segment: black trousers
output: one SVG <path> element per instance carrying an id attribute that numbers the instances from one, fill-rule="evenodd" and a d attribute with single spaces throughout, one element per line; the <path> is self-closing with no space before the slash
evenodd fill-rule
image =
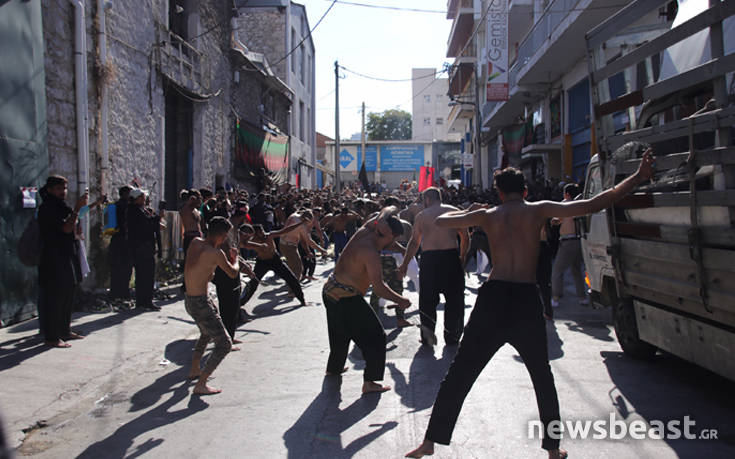
<path id="1" fill-rule="evenodd" d="M 133 258 L 133 266 L 135 269 L 135 285 L 136 307 L 146 307 L 152 305 L 154 284 L 155 268 L 155 257 L 154 242 L 151 241 L 143 243 L 139 243 L 132 246 Z"/>
<path id="2" fill-rule="evenodd" d="M 551 303 L 551 299 L 552 295 L 551 288 L 552 260 L 552 249 L 549 243 L 541 240 L 540 245 L 536 274 L 537 282 L 541 296 L 544 312 L 549 318 L 553 318 L 553 309 Z"/>
<path id="3" fill-rule="evenodd" d="M 309 276 L 313 276 L 315 271 L 316 265 L 316 256 L 315 252 L 313 248 L 309 247 L 305 249 L 299 244 L 298 250 L 302 260 L 302 264 L 304 268 L 303 275 L 308 277 Z"/>
<path id="4" fill-rule="evenodd" d="M 434 405 L 425 439 L 448 445 L 465 398 L 480 373 L 496 352 L 506 343 L 511 344 L 519 353 L 530 375 L 535 392 L 541 420 L 545 427 L 542 448 L 549 450 L 558 448 L 560 441 L 548 437 L 546 429 L 551 421 L 559 420 L 558 399 L 548 359 L 546 331 L 537 285 L 492 280 L 483 284 L 479 290 L 478 297 L 457 353 L 442 383 Z"/>
<path id="5" fill-rule="evenodd" d="M 110 299 L 128 299 L 130 295 L 129 285 L 132 274 L 132 264 L 130 258 L 124 239 L 120 233 L 116 233 L 111 239 L 108 254 L 110 266 Z"/>
<path id="6" fill-rule="evenodd" d="M 39 298 L 39 317 L 40 327 L 46 341 L 55 341 L 66 338 L 70 333 L 70 326 L 74 299 L 75 285 L 72 275 L 67 272 L 62 272 L 60 266 L 41 266 L 39 270 L 40 293 Z M 68 270 L 72 269 L 70 264 Z"/>
<path id="7" fill-rule="evenodd" d="M 350 341 L 354 341 L 361 351 L 365 360 L 364 381 L 379 381 L 383 379 L 384 375 L 386 355 L 386 335 L 382 325 L 374 311 L 361 295 L 342 298 L 338 302 L 324 294 L 322 296 L 326 309 L 330 350 L 327 366 L 327 372 L 334 374 L 340 374 L 344 367 L 348 354 Z"/>
<path id="8" fill-rule="evenodd" d="M 304 302 L 304 295 L 300 284 L 293 273 L 288 266 L 284 264 L 280 257 L 274 256 L 273 258 L 265 260 L 257 258 L 254 269 L 255 279 L 251 279 L 247 286 L 247 290 L 244 295 L 240 300 L 241 305 L 247 303 L 255 293 L 260 282 L 257 279 L 262 279 L 265 274 L 272 271 L 284 280 L 292 291 L 301 302 Z"/>
<path id="9" fill-rule="evenodd" d="M 450 344 L 457 343 L 462 335 L 464 323 L 464 291 L 465 285 L 463 268 L 460 258 L 458 249 L 449 249 L 447 250 L 432 250 L 423 252 L 419 263 L 419 309 L 421 313 L 421 325 L 427 327 L 431 330 L 435 329 L 439 299 L 439 293 L 445 294 L 444 335 L 445 341 Z"/>
<path id="10" fill-rule="evenodd" d="M 239 308 L 239 302 L 241 291 L 240 277 L 239 274 L 234 278 L 230 278 L 223 270 L 217 267 L 215 271 L 213 282 L 216 288 L 220 315 L 225 328 L 232 339 L 234 339 L 238 316 Z"/>

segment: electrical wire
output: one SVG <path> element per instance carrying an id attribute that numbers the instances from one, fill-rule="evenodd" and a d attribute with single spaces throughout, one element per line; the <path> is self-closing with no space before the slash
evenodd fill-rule
<path id="1" fill-rule="evenodd" d="M 337 3 L 353 6 L 367 7 L 369 8 L 411 12 L 428 13 L 441 14 L 445 14 L 448 12 L 445 10 L 434 10 L 415 8 L 399 7 L 395 6 L 381 5 L 376 5 L 364 3 L 348 1 L 341 0 L 337 0 Z"/>
<path id="2" fill-rule="evenodd" d="M 385 82 L 406 82 L 420 80 L 428 78 L 435 78 L 440 75 L 448 70 L 446 69 L 441 70 L 441 71 L 419 77 L 414 78 L 402 79 L 389 79 L 385 78 L 366 75 L 352 70 L 340 65 L 339 67 L 347 72 L 351 73 L 357 76 L 368 79 Z"/>

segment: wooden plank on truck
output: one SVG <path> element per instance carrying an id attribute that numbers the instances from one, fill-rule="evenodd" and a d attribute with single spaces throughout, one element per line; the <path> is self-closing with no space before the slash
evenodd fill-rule
<path id="1" fill-rule="evenodd" d="M 630 194 L 615 204 L 615 208 L 628 209 L 638 209 L 656 207 L 688 207 L 691 201 L 691 194 L 688 192 L 657 192 L 653 193 L 636 193 Z M 735 190 L 725 190 L 721 191 L 697 191 L 697 201 L 700 206 L 722 206 L 724 207 L 735 206 Z"/>
<path id="2" fill-rule="evenodd" d="M 688 137 L 692 133 L 697 134 L 703 132 L 713 132 L 720 126 L 728 126 L 735 125 L 735 106 L 715 110 L 694 116 L 694 126 L 691 126 L 689 118 L 670 122 L 662 125 L 651 126 L 631 131 L 624 132 L 617 134 L 605 137 L 606 146 L 612 152 L 628 142 L 635 141 L 641 141 L 649 143 L 656 143 L 678 138 Z"/>
<path id="3" fill-rule="evenodd" d="M 697 150 L 695 161 L 697 167 L 701 167 L 707 165 L 735 165 L 735 147 L 720 147 L 711 149 Z M 654 152 L 656 172 L 685 167 L 689 152 L 685 152 L 668 154 L 658 154 Z M 616 174 L 621 175 L 628 175 L 637 171 L 640 163 L 640 159 L 632 159 L 616 164 Z"/>
<path id="4" fill-rule="evenodd" d="M 630 239 L 628 238 L 620 238 L 620 245 L 623 256 L 627 255 L 643 257 L 667 263 L 676 263 L 688 265 L 695 265 L 695 261 L 691 259 L 690 249 L 688 245 Z M 704 268 L 709 269 L 731 272 L 735 271 L 735 251 L 731 250 L 714 248 L 703 248 L 703 252 Z"/>
<path id="5" fill-rule="evenodd" d="M 616 224 L 617 231 L 620 236 L 635 237 L 650 239 L 657 239 L 663 242 L 670 242 L 680 244 L 688 244 L 689 239 L 688 232 L 689 228 L 685 226 L 680 226 L 650 223 L 641 223 L 623 222 L 617 221 Z M 735 228 L 729 227 L 702 227 L 702 244 L 705 246 L 716 246 L 735 247 Z"/>
<path id="6" fill-rule="evenodd" d="M 718 308 L 714 308 L 711 313 L 707 312 L 700 301 L 694 301 L 687 299 L 674 296 L 665 292 L 656 291 L 640 285 L 624 286 L 624 294 L 629 296 L 665 306 L 675 311 L 693 316 L 729 327 L 735 328 L 735 313 L 731 311 Z"/>

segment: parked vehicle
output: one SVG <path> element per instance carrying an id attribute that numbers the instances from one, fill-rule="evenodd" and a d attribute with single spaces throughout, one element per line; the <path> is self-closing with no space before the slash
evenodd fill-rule
<path id="1" fill-rule="evenodd" d="M 582 245 L 593 302 L 611 307 L 619 343 L 626 354 L 641 358 L 652 357 L 660 348 L 735 381 L 735 191 L 735 149 L 732 144 L 735 115 L 731 88 L 735 62 L 735 53 L 726 53 L 735 43 L 733 33 L 735 2 L 718 2 L 703 11 L 662 30 L 646 25 L 644 19 L 658 12 L 657 2 L 636 1 L 587 34 L 597 153 L 591 160 L 586 175 L 584 197 L 592 197 L 636 170 L 643 151 L 652 146 L 657 168 L 654 179 L 608 210 L 581 219 Z M 681 67 L 682 56 L 692 61 L 681 49 L 692 49 L 693 40 L 700 44 L 704 39 L 710 55 Z M 676 69 L 673 73 L 660 72 L 661 68 Z"/>

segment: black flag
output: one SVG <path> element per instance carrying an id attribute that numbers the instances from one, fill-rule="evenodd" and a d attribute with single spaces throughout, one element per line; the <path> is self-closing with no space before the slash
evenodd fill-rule
<path id="1" fill-rule="evenodd" d="M 363 160 L 359 174 L 359 179 L 362 184 L 363 188 L 366 193 L 370 192 L 368 179 L 364 161 Z"/>

